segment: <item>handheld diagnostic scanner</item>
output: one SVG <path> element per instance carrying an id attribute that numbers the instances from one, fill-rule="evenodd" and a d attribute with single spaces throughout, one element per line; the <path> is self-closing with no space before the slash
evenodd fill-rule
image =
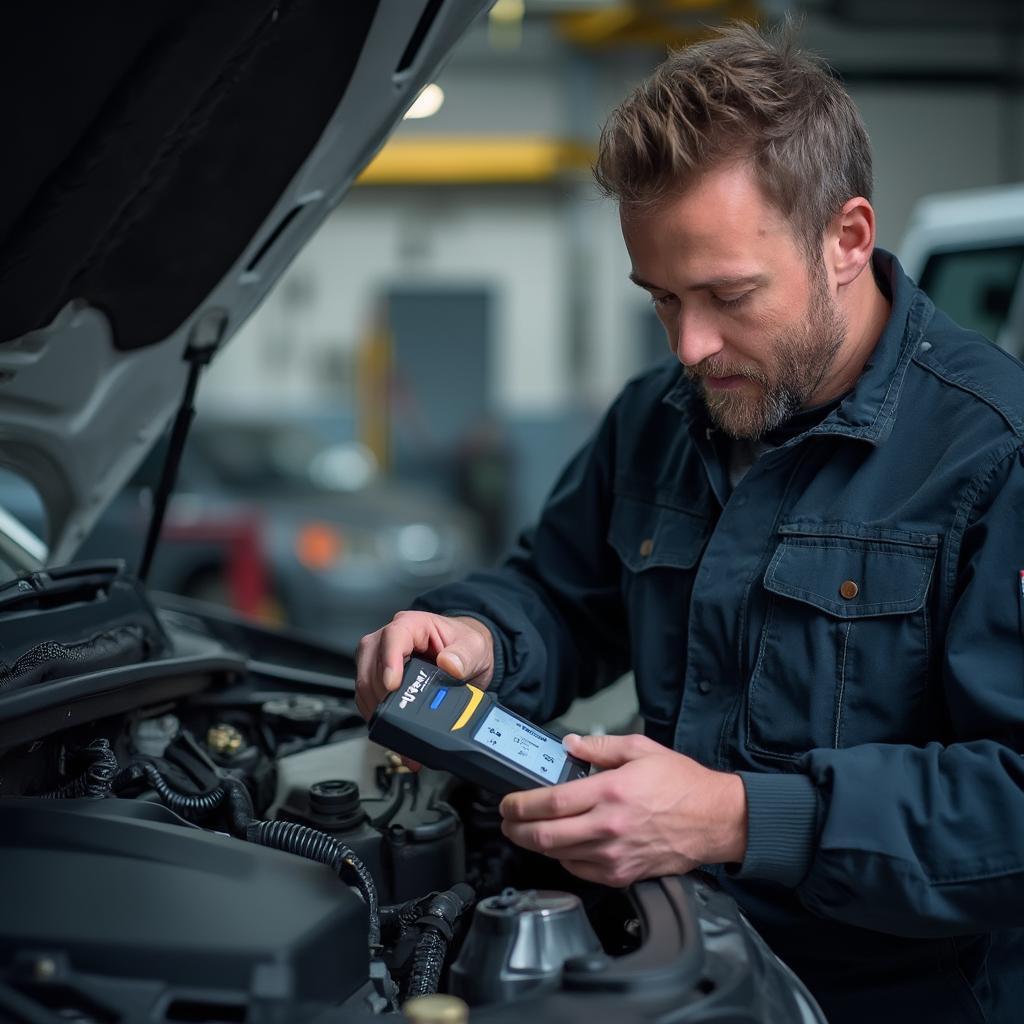
<path id="1" fill-rule="evenodd" d="M 492 694 L 454 679 L 434 665 L 418 659 L 409 660 L 400 686 L 382 701 L 369 721 L 369 739 L 433 768 L 443 770 L 499 794 L 573 780 L 589 775 L 590 764 L 570 756 L 555 736 L 502 706 Z"/>

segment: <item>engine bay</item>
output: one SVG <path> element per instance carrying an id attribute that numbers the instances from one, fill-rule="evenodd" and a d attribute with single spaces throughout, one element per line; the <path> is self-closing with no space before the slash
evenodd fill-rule
<path id="1" fill-rule="evenodd" d="M 708 877 L 653 879 L 619 891 L 581 882 L 552 861 L 514 847 L 502 836 L 498 797 L 442 771 L 410 772 L 396 755 L 371 743 L 353 700 L 353 664 L 341 654 L 169 600 L 152 610 L 145 595 L 114 573 L 105 589 L 132 606 L 134 641 L 112 657 L 109 636 L 69 663 L 48 646 L 51 670 L 27 639 L 33 685 L 12 687 L 0 696 L 0 880 L 0 1010 L 25 1021 L 358 1021 L 399 1016 L 415 998 L 450 993 L 467 1003 L 473 1021 L 553 1020 L 820 1021 L 813 1001 Z M 49 637 L 89 604 L 80 588 L 75 603 L 38 593 L 31 600 L 36 623 Z"/>

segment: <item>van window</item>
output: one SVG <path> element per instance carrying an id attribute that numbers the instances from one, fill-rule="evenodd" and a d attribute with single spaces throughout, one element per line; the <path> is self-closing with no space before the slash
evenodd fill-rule
<path id="1" fill-rule="evenodd" d="M 940 308 L 962 326 L 976 331 L 993 340 L 997 340 L 1009 314 L 1014 294 L 1019 284 L 1024 263 L 1024 244 L 1014 244 L 995 247 L 933 253 L 929 258 L 920 277 L 919 285 Z"/>

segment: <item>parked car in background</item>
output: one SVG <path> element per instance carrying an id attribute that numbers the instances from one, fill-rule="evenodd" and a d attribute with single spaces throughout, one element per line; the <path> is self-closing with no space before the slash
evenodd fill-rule
<path id="1" fill-rule="evenodd" d="M 976 330 L 1019 358 L 1024 357 L 1024 184 L 931 195 L 921 200 L 913 211 L 899 256 L 905 269 L 940 307 L 961 325 Z"/>
<path id="2" fill-rule="evenodd" d="M 192 427 L 149 578 L 152 588 L 222 604 L 262 621 L 293 626 L 353 650 L 361 635 L 378 627 L 419 593 L 476 567 L 481 558 L 481 528 L 474 515 L 438 492 L 382 477 L 372 453 L 356 442 L 338 442 L 319 423 L 291 415 L 232 415 L 201 414 Z M 167 443 L 159 443 L 81 545 L 78 560 L 123 558 L 131 568 L 138 565 Z M 45 537 L 41 508 L 16 480 L 0 484 L 0 505 Z"/>

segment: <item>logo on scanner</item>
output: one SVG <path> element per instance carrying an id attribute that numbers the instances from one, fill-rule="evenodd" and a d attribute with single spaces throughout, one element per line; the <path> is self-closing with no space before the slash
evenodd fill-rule
<path id="1" fill-rule="evenodd" d="M 417 675 L 415 680 L 409 685 L 402 695 L 399 704 L 400 709 L 404 709 L 408 704 L 412 703 L 420 692 L 426 685 L 428 681 L 428 674 L 426 670 L 420 670 Z"/>

